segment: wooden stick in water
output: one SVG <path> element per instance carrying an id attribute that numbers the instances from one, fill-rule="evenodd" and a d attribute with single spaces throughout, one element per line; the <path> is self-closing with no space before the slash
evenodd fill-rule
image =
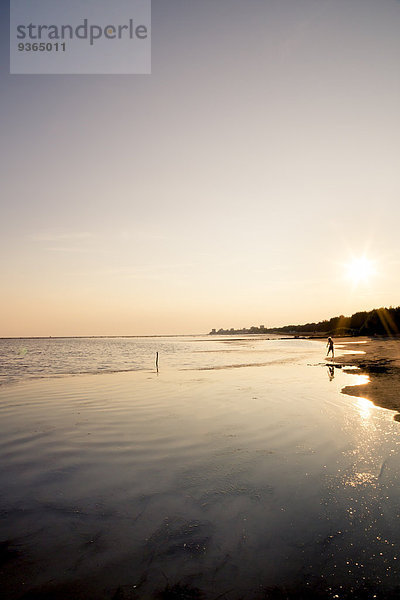
<path id="1" fill-rule="evenodd" d="M 159 354 L 157 350 L 156 354 L 155 365 L 158 373 L 158 368 Z"/>

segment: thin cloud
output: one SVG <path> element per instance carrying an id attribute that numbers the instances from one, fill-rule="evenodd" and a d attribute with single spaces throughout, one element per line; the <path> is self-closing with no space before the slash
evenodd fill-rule
<path id="1" fill-rule="evenodd" d="M 57 252 L 76 253 L 80 253 L 93 252 L 94 250 L 95 249 L 85 247 L 73 246 L 56 246 L 52 247 L 46 247 L 45 250 L 51 252 Z"/>
<path id="2" fill-rule="evenodd" d="M 92 239 L 95 236 L 89 232 L 68 232 L 66 233 L 48 233 L 34 234 L 30 236 L 31 241 L 38 242 L 59 242 L 72 241 Z"/>

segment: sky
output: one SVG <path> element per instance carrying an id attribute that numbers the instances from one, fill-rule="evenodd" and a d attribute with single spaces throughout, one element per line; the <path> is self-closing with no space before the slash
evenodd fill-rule
<path id="1" fill-rule="evenodd" d="M 152 75 L 9 75 L 8 6 L 1 4 L 0 148 L 1 213 L 0 224 L 1 311 L 0 336 L 144 335 L 206 333 L 213 328 L 239 328 L 262 324 L 267 327 L 308 322 L 400 303 L 400 180 L 399 175 L 400 141 L 400 1 L 392 0 L 152 0 Z M 347 266 L 359 257 L 371 261 L 371 272 L 360 280 Z"/>

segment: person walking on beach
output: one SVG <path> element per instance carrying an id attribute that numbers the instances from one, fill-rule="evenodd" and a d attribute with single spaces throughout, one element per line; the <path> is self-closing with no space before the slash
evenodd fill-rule
<path id="1" fill-rule="evenodd" d="M 328 347 L 327 356 L 328 358 L 329 353 L 332 352 L 332 360 L 334 357 L 334 345 L 333 341 L 331 337 L 328 337 L 327 346 Z"/>

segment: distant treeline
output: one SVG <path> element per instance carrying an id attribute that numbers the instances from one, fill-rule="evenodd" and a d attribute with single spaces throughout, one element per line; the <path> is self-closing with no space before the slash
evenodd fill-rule
<path id="1" fill-rule="evenodd" d="M 370 311 L 358 312 L 349 317 L 341 316 L 335 317 L 315 323 L 307 323 L 303 325 L 288 325 L 283 327 L 271 328 L 267 328 L 263 326 L 237 330 L 233 329 L 226 330 L 222 329 L 216 330 L 214 329 L 209 333 L 213 335 L 218 334 L 259 334 L 272 333 L 295 334 L 345 335 L 395 335 L 400 333 L 400 307 L 395 308 L 391 307 L 374 309 Z"/>

